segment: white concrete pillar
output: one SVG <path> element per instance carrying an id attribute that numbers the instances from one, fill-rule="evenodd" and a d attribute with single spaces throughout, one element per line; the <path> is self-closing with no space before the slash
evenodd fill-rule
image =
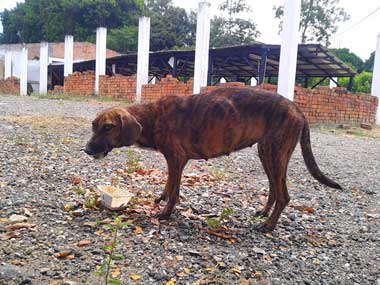
<path id="1" fill-rule="evenodd" d="M 226 83 L 226 80 L 223 76 L 220 80 L 221 85 L 222 84 Z"/>
<path id="2" fill-rule="evenodd" d="M 209 2 L 204 1 L 199 3 L 198 8 L 197 20 L 196 37 L 196 48 L 195 53 L 194 72 L 194 76 L 193 93 L 196 94 L 200 93 L 201 87 L 207 86 L 207 82 L 209 59 L 209 50 L 210 32 L 211 6 Z"/>
<path id="3" fill-rule="evenodd" d="M 377 45 L 376 49 L 375 56 L 373 71 L 372 85 L 371 92 L 372 95 L 378 97 L 379 105 L 378 103 L 376 118 L 376 124 L 380 126 L 380 33 L 377 38 Z"/>
<path id="4" fill-rule="evenodd" d="M 338 78 L 336 77 L 332 78 L 336 81 L 334 82 L 334 81 L 330 79 L 329 84 L 330 89 L 338 87 L 337 86 L 337 84 L 335 82 L 337 82 Z"/>
<path id="5" fill-rule="evenodd" d="M 46 42 L 41 42 L 40 47 L 40 58 L 39 62 L 40 66 L 39 79 L 39 94 L 47 94 L 47 90 L 48 70 L 48 43 Z"/>
<path id="6" fill-rule="evenodd" d="M 64 56 L 64 75 L 65 77 L 73 73 L 73 61 L 74 43 L 74 39 L 72 35 L 66 35 L 65 37 Z"/>
<path id="7" fill-rule="evenodd" d="M 250 84 L 250 86 L 254 87 L 252 86 L 257 86 L 257 82 L 258 83 L 256 78 L 255 77 L 251 77 Z"/>
<path id="8" fill-rule="evenodd" d="M 138 51 L 137 66 L 136 101 L 137 103 L 141 103 L 142 89 L 142 84 L 148 84 L 149 74 L 149 60 L 150 38 L 150 18 L 144 16 L 139 18 L 138 42 Z"/>
<path id="9" fill-rule="evenodd" d="M 96 61 L 95 82 L 95 95 L 98 95 L 99 91 L 99 76 L 101 75 L 105 75 L 106 69 L 106 50 L 107 32 L 107 28 L 103 27 L 98 27 L 96 33 Z"/>
<path id="10" fill-rule="evenodd" d="M 21 52 L 20 63 L 20 95 L 22 96 L 26 96 L 27 94 L 27 80 L 28 62 L 28 51 L 26 47 L 23 47 Z"/>
<path id="11" fill-rule="evenodd" d="M 4 71 L 4 79 L 6 79 L 12 76 L 12 53 L 11 51 L 7 51 L 5 54 Z"/>
<path id="12" fill-rule="evenodd" d="M 285 1 L 284 14 L 283 28 L 281 36 L 281 42 L 280 63 L 279 68 L 278 89 L 278 93 L 293 101 L 295 85 L 296 69 L 298 48 L 299 36 L 298 32 L 299 30 L 300 17 L 301 5 L 301 0 L 294 0 L 290 1 Z"/>

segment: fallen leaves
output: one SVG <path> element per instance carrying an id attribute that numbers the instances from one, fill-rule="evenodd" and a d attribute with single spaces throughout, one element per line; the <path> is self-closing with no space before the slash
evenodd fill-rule
<path id="1" fill-rule="evenodd" d="M 37 225 L 29 223 L 23 222 L 18 222 L 20 223 L 16 223 L 6 226 L 5 229 L 7 232 L 14 231 L 20 229 L 25 228 L 32 231 L 37 231 L 36 226 Z"/>
<path id="2" fill-rule="evenodd" d="M 136 281 L 140 279 L 142 277 L 139 275 L 135 274 L 131 274 L 129 277 L 131 280 Z"/>
<path id="3" fill-rule="evenodd" d="M 84 247 L 92 244 L 92 241 L 90 240 L 84 239 L 86 240 L 82 240 L 77 243 L 77 246 L 82 247 Z"/>
<path id="4" fill-rule="evenodd" d="M 135 233 L 136 234 L 142 234 L 143 232 L 142 228 L 138 226 L 136 226 Z"/>

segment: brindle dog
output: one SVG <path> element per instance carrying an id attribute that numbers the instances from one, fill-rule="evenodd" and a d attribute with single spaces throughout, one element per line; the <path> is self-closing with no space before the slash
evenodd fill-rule
<path id="1" fill-rule="evenodd" d="M 309 125 L 304 115 L 294 103 L 279 95 L 263 91 L 257 91 L 247 88 L 220 88 L 207 94 L 195 95 L 185 97 L 169 96 L 152 103 L 125 107 L 115 107 L 102 111 L 93 122 L 93 136 L 87 144 L 85 152 L 97 159 L 102 158 L 115 148 L 136 144 L 141 147 L 153 149 L 162 153 L 166 159 L 168 167 L 168 178 L 164 192 L 156 201 L 167 200 L 166 205 L 159 215 L 159 219 L 168 219 L 173 211 L 178 199 L 182 172 L 189 159 L 207 159 L 229 154 L 235 151 L 243 149 L 257 143 L 259 156 L 269 180 L 270 191 L 266 206 L 256 214 L 267 217 L 274 203 L 274 209 L 268 219 L 257 227 L 260 231 L 270 231 L 274 229 L 281 213 L 290 200 L 286 184 L 287 166 L 293 152 L 299 140 L 301 144 L 302 152 L 307 168 L 314 178 L 321 183 L 334 188 L 341 189 L 340 185 L 331 180 L 322 173 L 317 165 L 312 152 L 310 141 Z"/>

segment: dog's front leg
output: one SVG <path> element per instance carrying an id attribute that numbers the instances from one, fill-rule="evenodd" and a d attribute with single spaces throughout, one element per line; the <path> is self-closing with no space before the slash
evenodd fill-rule
<path id="1" fill-rule="evenodd" d="M 178 156 L 168 155 L 170 156 L 165 156 L 167 160 L 168 168 L 168 180 L 166 184 L 166 187 L 162 196 L 166 197 L 167 203 L 163 210 L 159 213 L 158 218 L 161 219 L 169 219 L 169 218 L 173 211 L 176 203 L 179 198 L 179 194 L 182 172 L 187 162 L 187 159 Z"/>

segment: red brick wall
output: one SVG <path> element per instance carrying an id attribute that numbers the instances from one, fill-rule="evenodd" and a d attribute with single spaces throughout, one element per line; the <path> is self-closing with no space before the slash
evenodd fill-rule
<path id="1" fill-rule="evenodd" d="M 99 96 L 113 97 L 119 99 L 124 99 L 128 100 L 132 102 L 135 100 L 136 92 L 136 76 L 125 76 L 121 75 L 109 76 L 105 75 L 100 77 L 99 82 Z"/>
<path id="2" fill-rule="evenodd" d="M 164 78 L 163 78 L 155 84 L 151 84 L 143 85 L 142 90 L 142 102 L 150 102 L 158 99 L 164 96 L 177 95 L 183 96 L 192 95 L 193 84 L 192 80 L 185 83 L 178 80 L 170 75 L 168 75 Z"/>
<path id="3" fill-rule="evenodd" d="M 374 124 L 378 102 L 378 98 L 368 94 L 352 93 L 343 88 L 338 87 L 331 89 L 328 87 L 322 87 L 314 89 L 308 89 L 297 86 L 295 89 L 294 101 L 305 115 L 310 123 L 328 123 L 332 124 L 339 123 L 365 123 Z M 277 92 L 277 85 L 265 84 L 254 87 L 245 86 L 244 83 L 233 82 L 214 86 L 210 86 L 206 88 L 202 88 L 201 92 L 213 90 L 222 87 L 236 87 L 234 86 L 258 89 L 263 89 L 272 92 Z"/>
<path id="4" fill-rule="evenodd" d="M 95 74 L 93 71 L 84 72 L 83 73 L 77 72 L 76 72 L 64 78 L 64 93 L 72 95 L 86 96 L 90 96 L 94 94 L 95 78 Z"/>
<path id="5" fill-rule="evenodd" d="M 20 86 L 19 79 L 15 77 L 10 77 L 5 80 L 0 80 L 0 94 L 6 94 L 19 95 L 20 93 Z"/>

